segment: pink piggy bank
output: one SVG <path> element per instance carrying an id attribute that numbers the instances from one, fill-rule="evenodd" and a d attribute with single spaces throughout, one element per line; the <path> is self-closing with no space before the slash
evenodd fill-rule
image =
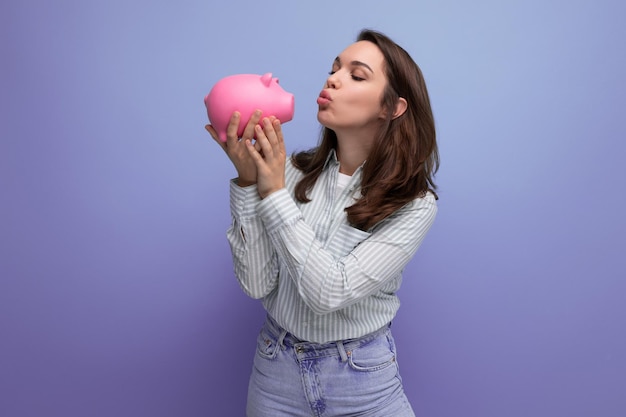
<path id="1" fill-rule="evenodd" d="M 238 111 L 241 115 L 239 127 L 237 133 L 238 137 L 242 136 L 245 127 L 254 110 L 259 109 L 263 112 L 263 116 L 276 116 L 282 123 L 292 120 L 294 112 L 294 95 L 287 92 L 278 84 L 278 78 L 272 78 L 271 72 L 263 75 L 242 74 L 225 77 L 216 83 L 204 100 L 207 111 L 208 118 L 218 134 L 220 140 L 226 143 L 226 129 L 233 112 Z"/>

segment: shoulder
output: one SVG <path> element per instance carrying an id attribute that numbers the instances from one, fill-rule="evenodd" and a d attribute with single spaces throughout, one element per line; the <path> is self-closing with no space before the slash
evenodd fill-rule
<path id="1" fill-rule="evenodd" d="M 423 210 L 437 212 L 437 199 L 434 193 L 428 190 L 424 195 L 416 198 L 405 205 L 405 206 L 398 210 L 398 212 L 406 211 Z"/>
<path id="2" fill-rule="evenodd" d="M 409 202 L 373 227 L 370 231 L 375 240 L 382 241 L 392 242 L 392 244 L 404 250 L 411 255 L 416 251 L 434 223 L 437 211 L 436 199 L 434 194 L 428 193 Z"/>
<path id="3" fill-rule="evenodd" d="M 418 197 L 406 204 L 374 227 L 374 229 L 390 227 L 398 227 L 399 223 L 407 227 L 429 227 L 434 221 L 438 210 L 436 197 L 433 192 L 428 191 L 425 195 Z"/>

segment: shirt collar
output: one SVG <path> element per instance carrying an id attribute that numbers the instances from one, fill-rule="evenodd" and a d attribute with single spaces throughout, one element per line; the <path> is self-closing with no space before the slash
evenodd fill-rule
<path id="1" fill-rule="evenodd" d="M 330 166 L 334 166 L 338 167 L 339 166 L 339 162 L 336 153 L 336 152 L 335 148 L 331 149 L 328 155 L 324 164 L 324 170 L 328 168 Z M 360 174 L 366 161 L 364 161 L 357 169 L 353 175 L 358 173 L 359 174 Z"/>
<path id="2" fill-rule="evenodd" d="M 336 151 L 333 147 L 333 149 L 331 149 L 328 155 L 324 164 L 324 169 L 328 168 L 326 167 L 332 164 L 334 166 L 338 165 L 340 163 L 339 162 L 337 158 Z"/>

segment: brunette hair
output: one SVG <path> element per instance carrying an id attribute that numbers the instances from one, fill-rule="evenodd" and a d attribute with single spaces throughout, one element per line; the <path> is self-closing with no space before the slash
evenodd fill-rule
<path id="1" fill-rule="evenodd" d="M 382 107 L 388 110 L 384 122 L 376 135 L 374 144 L 363 166 L 361 182 L 361 197 L 351 206 L 346 209 L 349 223 L 359 229 L 368 230 L 417 197 L 424 197 L 429 190 L 438 198 L 434 191 L 436 187 L 433 178 L 439 167 L 439 158 L 434 121 L 427 89 L 421 70 L 406 51 L 385 35 L 373 30 L 365 29 L 357 36 L 357 41 L 368 41 L 374 43 L 383 54 L 387 84 L 382 99 Z M 324 126 L 319 144 L 316 148 L 291 155 L 294 165 L 305 174 L 295 187 L 295 196 L 298 201 L 305 203 L 310 201 L 306 193 L 312 188 L 322 171 L 329 152 L 337 147 L 337 137 L 334 131 Z M 400 97 L 407 101 L 406 112 L 394 119 L 393 114 Z"/>

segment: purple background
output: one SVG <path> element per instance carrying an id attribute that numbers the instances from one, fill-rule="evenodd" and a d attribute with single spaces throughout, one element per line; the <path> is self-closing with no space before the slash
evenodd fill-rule
<path id="1" fill-rule="evenodd" d="M 406 389 L 418 416 L 445 417 L 623 417 L 626 413 L 626 245 L 625 196 L 626 27 L 623 23 L 626 7 L 622 1 L 357 1 L 278 2 L 109 0 L 105 2 L 83 1 L 4 0 L 0 5 L 0 415 L 8 417 L 243 416 L 248 375 L 263 311 L 258 302 L 245 297 L 234 279 L 225 231 L 229 222 L 227 186 L 234 170 L 203 128 L 207 118 L 202 100 L 215 81 L 229 74 L 273 72 L 296 97 L 296 118 L 284 127 L 290 152 L 315 145 L 318 132 L 315 100 L 335 56 L 366 26 L 382 30 L 402 44 L 422 67 L 430 89 L 439 135 L 441 155 L 439 217 L 421 249 L 407 269 L 401 295 L 403 305 L 394 326 Z"/>

